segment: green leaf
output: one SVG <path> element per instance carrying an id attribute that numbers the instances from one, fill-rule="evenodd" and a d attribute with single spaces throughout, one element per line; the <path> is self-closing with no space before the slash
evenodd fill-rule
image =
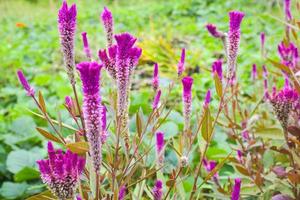
<path id="1" fill-rule="evenodd" d="M 28 187 L 28 184 L 24 183 L 26 182 L 20 183 L 4 182 L 1 188 L 0 187 L 0 192 L 1 196 L 2 196 L 6 199 L 14 199 L 22 197 L 22 194 L 23 196 L 25 192 Z"/>
<path id="2" fill-rule="evenodd" d="M 40 173 L 35 169 L 30 167 L 24 167 L 24 168 L 14 175 L 14 179 L 16 182 L 20 182 L 29 180 L 38 179 L 40 177 Z"/>
<path id="3" fill-rule="evenodd" d="M 36 163 L 37 160 L 42 158 L 43 157 L 39 154 L 24 150 L 17 150 L 10 152 L 7 158 L 6 164 L 9 171 L 15 174 L 21 170 L 25 167 L 33 167 L 37 164 Z"/>
<path id="4" fill-rule="evenodd" d="M 177 135 L 178 133 L 178 127 L 176 123 L 170 121 L 165 123 L 160 127 L 160 129 L 159 130 L 164 132 L 165 134 L 165 138 L 166 140 L 171 138 Z"/>
<path id="5" fill-rule="evenodd" d="M 25 200 L 54 200 L 56 199 L 49 190 L 46 191 L 31 197 L 30 197 Z"/>
<path id="6" fill-rule="evenodd" d="M 11 126 L 11 130 L 21 136 L 27 136 L 32 134 L 35 133 L 35 128 L 34 128 L 36 125 L 32 118 L 27 116 L 17 118 L 15 121 L 14 120 Z"/>
<path id="7" fill-rule="evenodd" d="M 211 138 L 212 130 L 212 120 L 211 115 L 208 107 L 205 111 L 204 117 L 201 129 L 202 136 L 206 142 L 209 142 Z"/>

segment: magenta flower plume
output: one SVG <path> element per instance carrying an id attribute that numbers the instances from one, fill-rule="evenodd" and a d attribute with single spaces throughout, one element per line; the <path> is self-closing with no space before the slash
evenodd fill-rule
<path id="1" fill-rule="evenodd" d="M 28 82 L 26 78 L 21 70 L 19 70 L 18 69 L 17 74 L 19 81 L 27 93 L 28 96 L 33 96 L 35 95 L 35 91 L 34 88 L 31 87 Z"/>
<path id="2" fill-rule="evenodd" d="M 90 153 L 93 161 L 93 165 L 96 172 L 99 172 L 101 163 L 101 131 L 101 99 L 99 91 L 100 83 L 100 71 L 102 66 L 95 62 L 82 62 L 77 65 L 77 69 L 79 70 L 83 88 L 82 87 L 83 93 L 83 112 L 88 140 L 90 149 Z"/>
<path id="3" fill-rule="evenodd" d="M 88 58 L 90 61 L 92 57 L 91 53 L 91 50 L 90 50 L 88 41 L 87 34 L 86 32 L 82 32 L 81 35 L 82 35 L 82 39 L 84 48 L 84 53 L 85 53 L 87 58 Z"/>
<path id="4" fill-rule="evenodd" d="M 111 11 L 106 7 L 104 7 L 104 9 L 102 13 L 101 14 L 101 20 L 103 24 L 106 34 L 107 42 L 107 46 L 110 47 L 112 46 L 113 42 L 113 17 Z"/>
<path id="5" fill-rule="evenodd" d="M 209 161 L 205 159 L 203 159 L 203 163 L 205 170 L 209 173 L 217 166 L 217 162 L 212 160 L 213 161 Z M 217 171 L 213 176 L 212 179 L 213 180 L 215 184 L 219 185 L 219 176 Z"/>
<path id="6" fill-rule="evenodd" d="M 230 12 L 229 13 L 229 23 L 228 42 L 228 48 L 227 53 L 228 53 L 227 57 L 228 67 L 228 72 L 227 77 L 230 81 L 232 79 L 235 74 L 236 67 L 236 63 L 238 52 L 240 40 L 240 36 L 241 34 L 240 29 L 240 25 L 244 16 L 244 13 L 237 11 L 232 11 Z"/>
<path id="7" fill-rule="evenodd" d="M 160 100 L 161 94 L 161 90 L 158 90 L 153 101 L 152 106 L 152 110 L 156 110 L 158 107 Z"/>
<path id="8" fill-rule="evenodd" d="M 284 5 L 285 17 L 287 21 L 290 21 L 292 19 L 291 8 L 291 0 L 282 0 L 284 1 Z"/>
<path id="9" fill-rule="evenodd" d="M 107 126 L 107 119 L 106 117 L 107 109 L 103 104 L 101 107 L 101 141 L 103 145 L 106 141 L 108 137 L 108 133 L 106 129 L 108 128 L 106 128 Z"/>
<path id="10" fill-rule="evenodd" d="M 209 89 L 206 94 L 203 106 L 206 110 L 207 109 L 210 103 L 211 99 L 211 93 L 210 89 Z"/>
<path id="11" fill-rule="evenodd" d="M 240 150 L 237 150 L 237 160 L 242 164 L 243 164 L 243 160 L 242 153 Z"/>
<path id="12" fill-rule="evenodd" d="M 157 161 L 159 166 L 162 166 L 164 161 L 164 133 L 162 132 L 157 132 L 156 135 L 156 145 Z"/>
<path id="13" fill-rule="evenodd" d="M 208 31 L 212 36 L 216 38 L 220 38 L 225 37 L 225 34 L 217 29 L 217 27 L 213 24 L 207 24 L 206 27 Z"/>
<path id="14" fill-rule="evenodd" d="M 58 13 L 58 29 L 60 34 L 60 38 L 61 48 L 63 54 L 66 71 L 68 75 L 70 81 L 72 85 L 75 84 L 74 71 L 75 62 L 74 53 L 74 40 L 76 29 L 76 17 L 77 13 L 76 6 L 74 3 L 69 9 L 66 1 L 63 1 L 62 7 L 60 9 Z"/>
<path id="15" fill-rule="evenodd" d="M 157 180 L 155 183 L 155 184 L 152 190 L 153 196 L 153 200 L 162 200 L 163 194 L 163 184 L 161 180 Z"/>
<path id="16" fill-rule="evenodd" d="M 156 91 L 159 87 L 159 82 L 158 69 L 158 65 L 156 62 L 154 65 L 153 75 L 152 84 L 154 91 Z"/>
<path id="17" fill-rule="evenodd" d="M 265 33 L 263 32 L 260 33 L 260 37 L 261 47 L 262 53 L 264 56 L 265 42 Z"/>
<path id="18" fill-rule="evenodd" d="M 235 183 L 233 187 L 231 196 L 231 200 L 240 200 L 240 195 L 241 183 L 241 179 L 237 178 L 235 179 Z"/>
<path id="19" fill-rule="evenodd" d="M 191 109 L 192 105 L 192 92 L 193 78 L 188 76 L 187 76 L 182 79 L 183 89 L 182 97 L 183 101 L 184 119 L 184 130 L 185 132 L 189 130 L 190 128 Z"/>
<path id="20" fill-rule="evenodd" d="M 126 195 L 126 185 L 125 187 L 124 185 L 120 187 L 118 195 L 118 200 L 124 200 Z"/>
<path id="21" fill-rule="evenodd" d="M 285 42 L 281 42 L 278 46 L 278 52 L 281 58 L 281 63 L 291 68 L 297 67 L 296 66 L 298 59 L 298 50 L 296 46 L 292 43 L 288 43 L 290 44 L 287 46 L 283 43 Z"/>
<path id="22" fill-rule="evenodd" d="M 284 130 L 287 130 L 288 126 L 288 122 L 291 111 L 295 109 L 298 104 L 300 100 L 299 95 L 296 90 L 288 86 L 285 86 L 285 87 L 278 92 L 277 92 L 275 87 L 274 86 L 273 92 L 270 98 L 270 102 L 273 108 L 273 110 L 277 118 L 281 124 Z"/>
<path id="23" fill-rule="evenodd" d="M 212 67 L 212 71 L 214 76 L 216 74 L 222 82 L 223 75 L 222 66 L 222 61 L 220 60 L 215 60 L 217 61 L 213 62 Z"/>
<path id="24" fill-rule="evenodd" d="M 60 199 L 65 200 L 74 198 L 78 184 L 80 180 L 80 175 L 82 174 L 85 164 L 85 159 L 80 157 L 68 150 L 66 153 L 63 153 L 61 149 L 55 150 L 51 142 L 48 142 L 48 152 L 49 158 L 45 160 L 41 160 L 37 161 L 41 175 L 42 180 L 48 187 L 55 196 Z"/>
<path id="25" fill-rule="evenodd" d="M 181 56 L 180 60 L 178 64 L 178 76 L 180 76 L 183 72 L 185 69 L 185 48 L 183 48 L 181 52 Z"/>
<path id="26" fill-rule="evenodd" d="M 252 66 L 252 70 L 251 77 L 254 82 L 257 78 L 257 68 L 256 64 L 253 64 Z"/>

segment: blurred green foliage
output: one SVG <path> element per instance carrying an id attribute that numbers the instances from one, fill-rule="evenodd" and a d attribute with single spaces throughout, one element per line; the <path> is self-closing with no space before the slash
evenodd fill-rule
<path id="1" fill-rule="evenodd" d="M 222 31 L 227 31 L 228 23 L 228 10 L 241 10 L 247 14 L 242 25 L 242 37 L 238 68 L 242 86 L 245 96 L 254 94 L 253 85 L 249 85 L 250 70 L 253 63 L 258 64 L 260 73 L 261 60 L 259 50 L 259 35 L 263 30 L 268 38 L 266 47 L 270 57 L 276 57 L 276 44 L 281 40 L 285 29 L 277 28 L 283 24 L 273 18 L 282 16 L 281 6 L 275 1 L 263 1 L 259 0 L 245 1 L 201 0 L 170 0 L 166 1 L 154 0 L 101 1 L 93 0 L 84 1 L 67 1 L 78 3 L 78 29 L 76 37 L 76 62 L 82 61 L 84 57 L 81 49 L 80 32 L 87 31 L 93 53 L 96 60 L 97 51 L 105 46 L 103 30 L 99 20 L 99 15 L 104 5 L 108 6 L 114 14 L 116 33 L 128 31 L 139 38 L 139 44 L 143 49 L 143 57 L 135 76 L 130 111 L 133 114 L 141 107 L 145 115 L 150 112 L 152 95 L 150 87 L 153 62 L 158 62 L 160 66 L 161 85 L 167 86 L 171 78 L 176 77 L 174 71 L 179 58 L 181 47 L 187 47 L 187 64 L 190 73 L 195 73 L 194 104 L 200 105 L 206 90 L 213 87 L 212 79 L 209 71 L 211 63 L 222 55 L 223 51 L 221 43 L 210 36 L 204 27 L 208 22 L 216 24 Z M 52 0 L 1 0 L 0 5 L 0 53 L 1 59 L 0 94 L 0 196 L 5 199 L 20 199 L 44 190 L 44 187 L 39 179 L 39 174 L 36 168 L 35 161 L 45 156 L 44 139 L 36 133 L 35 126 L 44 127 L 50 129 L 45 122 L 33 116 L 27 109 L 36 110 L 31 99 L 27 97 L 18 82 L 15 75 L 17 69 L 22 68 L 36 90 L 42 90 L 51 116 L 56 117 L 60 114 L 64 122 L 69 123 L 68 115 L 62 108 L 64 97 L 71 94 L 71 89 L 63 69 L 56 21 L 57 11 L 60 5 L 60 1 Z M 170 138 L 177 134 L 182 128 L 180 85 L 180 83 L 170 95 L 174 103 L 168 105 L 174 109 L 166 123 L 160 128 L 166 132 L 166 138 Z M 218 141 L 209 149 L 208 156 L 212 159 L 217 159 L 221 156 L 227 155 L 231 150 L 226 141 L 226 134 L 218 134 Z M 103 82 L 103 95 L 104 101 L 108 101 L 109 88 L 104 86 L 110 85 L 109 78 L 104 75 Z M 225 174 L 234 172 L 230 166 L 225 166 Z M 192 186 L 188 178 L 183 184 L 187 189 Z M 174 157 L 170 154 L 165 158 L 174 163 Z M 266 164 L 271 166 L 272 158 L 266 158 Z M 257 101 L 261 96 L 257 97 L 248 101 Z M 255 83 L 256 87 L 261 84 Z"/>

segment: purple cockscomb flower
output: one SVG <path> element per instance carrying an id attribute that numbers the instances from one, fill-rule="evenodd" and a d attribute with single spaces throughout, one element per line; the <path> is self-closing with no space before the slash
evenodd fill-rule
<path id="1" fill-rule="evenodd" d="M 263 57 L 264 56 L 265 46 L 265 33 L 263 32 L 261 32 L 260 35 L 261 49 Z"/>
<path id="2" fill-rule="evenodd" d="M 158 65 L 156 62 L 154 65 L 153 75 L 152 84 L 154 91 L 156 91 L 159 87 L 159 82 L 158 69 Z"/>
<path id="3" fill-rule="evenodd" d="M 101 141 L 103 145 L 106 141 L 108 136 L 107 125 L 107 116 L 106 118 L 107 109 L 103 104 L 101 107 Z"/>
<path id="4" fill-rule="evenodd" d="M 26 78 L 21 70 L 19 70 L 18 69 L 17 74 L 19 81 L 27 93 L 28 96 L 33 96 L 35 95 L 35 91 L 34 88 L 31 87 L 28 82 Z"/>
<path id="5" fill-rule="evenodd" d="M 283 0 L 284 2 L 285 17 L 287 21 L 290 21 L 292 19 L 291 10 L 291 0 Z"/>
<path id="6" fill-rule="evenodd" d="M 88 41 L 87 34 L 86 32 L 82 32 L 81 35 L 82 35 L 82 39 L 84 48 L 84 53 L 85 53 L 87 58 L 90 60 L 92 59 L 91 50 L 90 50 Z"/>
<path id="7" fill-rule="evenodd" d="M 253 64 L 252 67 L 251 77 L 254 82 L 257 78 L 257 68 L 256 64 Z"/>
<path id="8" fill-rule="evenodd" d="M 192 105 L 192 92 L 193 78 L 188 76 L 187 76 L 182 79 L 183 89 L 182 97 L 183 101 L 184 119 L 184 131 L 187 132 L 190 128 L 191 109 Z"/>
<path id="9" fill-rule="evenodd" d="M 214 76 L 216 74 L 222 82 L 223 75 L 222 66 L 222 61 L 220 60 L 215 60 L 217 61 L 213 62 L 212 67 L 212 71 Z"/>
<path id="10" fill-rule="evenodd" d="M 55 150 L 51 142 L 48 142 L 48 152 L 49 158 L 45 160 L 41 160 L 37 161 L 41 175 L 42 180 L 48 187 L 55 196 L 63 200 L 70 199 L 74 198 L 75 194 L 80 178 L 80 176 L 83 171 L 85 164 L 85 159 L 80 157 L 68 150 L 66 153 L 63 153 L 61 149 Z"/>
<path id="11" fill-rule="evenodd" d="M 102 13 L 101 14 L 101 19 L 106 33 L 107 43 L 107 47 L 111 47 L 113 43 L 113 17 L 111 11 L 105 7 L 104 8 L 104 9 Z"/>
<path id="12" fill-rule="evenodd" d="M 209 89 L 206 94 L 205 99 L 203 105 L 204 108 L 207 109 L 211 100 L 211 93 L 210 89 Z"/>
<path id="13" fill-rule="evenodd" d="M 153 101 L 152 106 L 152 110 L 156 110 L 158 107 L 158 105 L 160 101 L 161 94 L 161 90 L 158 90 Z"/>
<path id="14" fill-rule="evenodd" d="M 162 200 L 163 194 L 163 184 L 161 180 L 157 180 L 155 183 L 155 184 L 152 190 L 153 195 L 153 199 L 156 200 Z"/>
<path id="15" fill-rule="evenodd" d="M 157 132 L 156 135 L 156 148 L 157 158 L 157 162 L 159 166 L 162 166 L 164 161 L 164 133 L 162 132 Z"/>
<path id="16" fill-rule="evenodd" d="M 241 184 L 241 180 L 240 178 L 236 178 L 235 181 L 235 183 L 232 189 L 231 198 L 231 200 L 240 200 L 240 194 Z"/>
<path id="17" fill-rule="evenodd" d="M 74 54 L 74 41 L 76 29 L 76 17 L 77 13 L 76 6 L 74 3 L 69 9 L 66 1 L 63 1 L 62 7 L 60 9 L 58 13 L 58 29 L 60 34 L 60 38 L 61 48 L 63 54 L 65 66 L 69 79 L 72 85 L 76 84 L 75 83 L 74 72 L 75 61 Z"/>
<path id="18" fill-rule="evenodd" d="M 216 26 L 213 24 L 207 24 L 206 27 L 208 31 L 213 37 L 217 38 L 221 38 L 226 36 L 225 33 L 222 32 L 218 30 Z"/>
<path id="19" fill-rule="evenodd" d="M 185 48 L 183 48 L 181 52 L 181 56 L 180 60 L 178 64 L 178 76 L 182 75 L 182 74 L 185 69 Z"/>
<path id="20" fill-rule="evenodd" d="M 229 13 L 229 23 L 228 42 L 228 48 L 227 53 L 228 53 L 227 57 L 228 67 L 227 78 L 230 80 L 234 77 L 236 69 L 236 63 L 238 52 L 240 40 L 240 36 L 241 34 L 240 29 L 240 25 L 245 14 L 239 11 L 232 11 L 230 12 Z"/>
<path id="21" fill-rule="evenodd" d="M 82 83 L 83 97 L 83 112 L 88 140 L 90 149 L 90 153 L 93 161 L 93 165 L 96 172 L 99 173 L 101 164 L 101 131 L 102 127 L 101 122 L 101 99 L 99 91 L 100 81 L 100 71 L 102 66 L 95 62 L 82 62 L 77 65 L 77 69 L 79 70 Z"/>
<path id="22" fill-rule="evenodd" d="M 281 58 L 281 63 L 291 68 L 292 68 L 296 67 L 298 59 L 298 50 L 296 46 L 292 43 L 289 43 L 287 47 L 284 43 L 285 42 L 281 42 L 278 46 L 278 52 Z"/>
<path id="23" fill-rule="evenodd" d="M 285 86 L 281 91 L 277 92 L 275 87 L 274 87 L 272 95 L 270 98 L 270 102 L 273 108 L 273 110 L 277 118 L 281 124 L 284 130 L 287 130 L 288 126 L 288 122 L 290 113 L 296 107 L 299 102 L 299 95 L 296 90 L 286 85 Z"/>
<path id="24" fill-rule="evenodd" d="M 126 195 L 126 185 L 125 187 L 124 185 L 120 187 L 118 195 L 118 200 L 124 200 Z"/>
<path id="25" fill-rule="evenodd" d="M 237 150 L 237 159 L 242 165 L 244 163 L 243 158 L 243 156 L 241 150 Z"/>

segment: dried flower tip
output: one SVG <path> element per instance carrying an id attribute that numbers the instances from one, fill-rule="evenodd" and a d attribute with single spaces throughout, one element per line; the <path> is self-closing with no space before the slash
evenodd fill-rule
<path id="1" fill-rule="evenodd" d="M 157 180 L 155 183 L 155 184 L 152 190 L 153 195 L 154 199 L 155 200 L 162 200 L 163 194 L 163 184 L 161 180 Z"/>
<path id="2" fill-rule="evenodd" d="M 153 101 L 152 105 L 152 109 L 155 110 L 157 109 L 160 101 L 161 94 L 161 90 L 158 90 Z"/>
<path id="3" fill-rule="evenodd" d="M 154 91 L 156 91 L 159 87 L 159 82 L 158 69 L 158 65 L 156 62 L 154 65 L 153 75 L 152 84 Z"/>
<path id="4" fill-rule="evenodd" d="M 106 7 L 104 7 L 104 9 L 102 13 L 101 14 L 101 19 L 106 33 L 107 41 L 107 46 L 110 47 L 112 46 L 113 42 L 113 17 L 111 11 Z"/>
<path id="5" fill-rule="evenodd" d="M 77 155 L 69 151 L 63 153 L 61 149 L 55 150 L 51 142 L 48 142 L 48 152 L 49 158 L 45 160 L 41 160 L 37 161 L 41 175 L 42 180 L 48 187 L 54 195 L 60 199 L 72 199 L 75 197 L 75 193 L 78 186 L 78 183 L 80 179 L 80 176 L 83 171 L 85 164 L 85 160 Z"/>
<path id="6" fill-rule="evenodd" d="M 180 60 L 178 64 L 178 76 L 180 76 L 183 72 L 185 69 L 185 48 L 183 48 L 181 52 L 181 56 Z"/>
<path id="7" fill-rule="evenodd" d="M 66 1 L 63 1 L 62 7 L 60 9 L 58 13 L 58 27 L 60 35 L 61 51 L 62 49 L 64 59 L 65 67 L 70 81 L 72 85 L 75 84 L 74 71 L 75 62 L 74 55 L 74 40 L 76 29 L 76 17 L 77 13 L 76 9 L 76 5 L 74 3 L 69 9 Z"/>
<path id="8" fill-rule="evenodd" d="M 31 87 L 28 82 L 26 78 L 21 70 L 19 70 L 18 69 L 17 74 L 19 81 L 27 93 L 28 96 L 34 96 L 35 92 L 34 88 Z"/>
<path id="9" fill-rule="evenodd" d="M 216 38 L 220 38 L 225 37 L 225 34 L 217 29 L 217 27 L 213 24 L 207 24 L 206 27 L 208 31 L 212 36 Z"/>
<path id="10" fill-rule="evenodd" d="M 84 52 L 85 52 L 87 58 L 91 60 L 92 57 L 91 52 L 89 46 L 87 35 L 87 34 L 86 32 L 82 32 L 81 35 L 82 35 L 82 39 L 84 48 Z"/>
<path id="11" fill-rule="evenodd" d="M 233 187 L 231 196 L 231 200 L 239 200 L 240 198 L 241 181 L 241 179 L 237 178 L 236 178 L 235 181 L 235 183 Z"/>

